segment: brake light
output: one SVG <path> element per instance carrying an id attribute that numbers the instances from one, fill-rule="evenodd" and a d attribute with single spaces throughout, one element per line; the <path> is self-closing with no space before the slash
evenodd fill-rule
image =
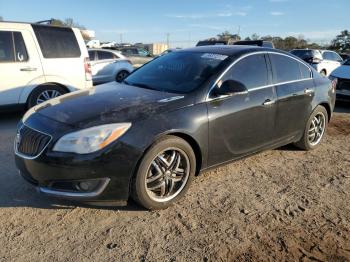
<path id="1" fill-rule="evenodd" d="M 84 59 L 84 63 L 85 77 L 86 81 L 88 81 L 92 80 L 92 75 L 91 66 L 90 62 L 89 57 L 87 57 Z"/>

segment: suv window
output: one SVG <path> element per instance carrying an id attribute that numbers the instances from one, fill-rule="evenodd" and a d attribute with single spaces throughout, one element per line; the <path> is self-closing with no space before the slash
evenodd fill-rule
<path id="1" fill-rule="evenodd" d="M 299 80 L 301 79 L 300 62 L 297 61 L 284 55 L 274 54 L 270 54 L 270 57 L 273 69 L 274 75 L 274 83 L 281 83 L 290 81 Z"/>
<path id="2" fill-rule="evenodd" d="M 225 76 L 225 80 L 229 79 L 234 80 L 241 83 L 245 85 L 248 90 L 253 88 L 258 87 L 264 86 L 268 84 L 268 72 L 265 57 L 262 53 L 257 55 L 252 55 L 245 58 L 241 60 L 231 68 Z"/>
<path id="3" fill-rule="evenodd" d="M 0 62 L 13 62 L 15 61 L 14 54 L 14 49 L 12 36 L 12 32 L 6 31 L 0 31 Z"/>
<path id="4" fill-rule="evenodd" d="M 333 59 L 332 60 L 337 62 L 341 62 L 344 60 L 335 52 L 330 52 L 332 55 Z"/>
<path id="5" fill-rule="evenodd" d="M 115 57 L 112 53 L 103 51 L 97 51 L 98 59 L 99 60 L 115 59 Z"/>
<path id="6" fill-rule="evenodd" d="M 38 25 L 32 25 L 34 31 L 39 43 L 44 58 L 71 58 L 80 57 L 81 53 L 78 42 L 72 29 L 70 28 L 58 27 Z"/>
<path id="7" fill-rule="evenodd" d="M 0 62 L 23 62 L 28 61 L 28 55 L 22 35 L 20 32 L 2 31 L 0 31 Z"/>
<path id="8" fill-rule="evenodd" d="M 16 58 L 15 58 L 17 62 L 23 62 L 28 61 L 28 55 L 24 41 L 22 34 L 19 32 L 15 32 L 13 33 L 15 48 L 15 52 Z"/>
<path id="9" fill-rule="evenodd" d="M 328 60 L 329 60 L 333 61 L 334 59 L 332 52 L 324 52 L 323 55 L 323 59 Z"/>

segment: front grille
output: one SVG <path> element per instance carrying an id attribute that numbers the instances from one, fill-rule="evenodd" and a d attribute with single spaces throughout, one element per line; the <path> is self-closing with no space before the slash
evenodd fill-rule
<path id="1" fill-rule="evenodd" d="M 28 157 L 37 157 L 43 151 L 50 141 L 51 137 L 48 135 L 35 130 L 28 127 L 24 125 L 22 125 L 19 129 L 17 133 L 15 144 L 16 148 L 16 151 L 21 154 Z"/>
<path id="2" fill-rule="evenodd" d="M 338 79 L 338 89 L 343 90 L 350 90 L 350 80 L 346 79 Z"/>

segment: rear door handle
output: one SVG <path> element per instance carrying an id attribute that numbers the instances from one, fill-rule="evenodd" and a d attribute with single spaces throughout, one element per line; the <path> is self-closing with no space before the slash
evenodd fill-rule
<path id="1" fill-rule="evenodd" d="M 268 106 L 274 104 L 275 102 L 275 101 L 268 99 L 266 99 L 263 104 L 264 106 Z"/>
<path id="2" fill-rule="evenodd" d="M 28 71 L 26 72 L 36 71 L 37 69 L 38 68 L 28 67 L 24 67 L 26 68 L 21 68 L 20 71 Z"/>
<path id="3" fill-rule="evenodd" d="M 314 90 L 308 88 L 304 90 L 304 94 L 308 95 L 314 93 Z"/>

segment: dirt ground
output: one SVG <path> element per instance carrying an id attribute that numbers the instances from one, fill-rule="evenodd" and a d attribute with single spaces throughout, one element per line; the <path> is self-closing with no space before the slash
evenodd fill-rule
<path id="1" fill-rule="evenodd" d="M 35 189 L 20 178 L 13 163 L 12 144 L 17 117 L 0 121 L 0 261 L 7 261 L 234 261 L 350 261 L 350 113 L 336 113 L 329 127 L 327 137 L 316 151 L 304 152 L 289 146 L 261 153 L 205 173 L 195 179 L 188 193 L 180 202 L 166 210 L 152 212 L 144 211 L 132 203 L 128 207 L 104 208 L 80 206 L 47 198 L 36 193 Z"/>

